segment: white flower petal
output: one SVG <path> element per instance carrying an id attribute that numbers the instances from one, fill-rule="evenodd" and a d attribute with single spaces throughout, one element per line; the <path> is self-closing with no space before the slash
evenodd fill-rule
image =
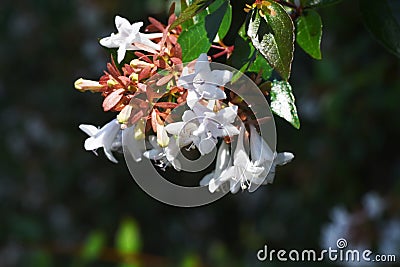
<path id="1" fill-rule="evenodd" d="M 153 148 L 155 149 L 148 150 L 143 153 L 143 156 L 149 159 L 154 160 L 159 160 L 163 158 L 165 156 L 163 150 L 161 149 Z"/>
<path id="2" fill-rule="evenodd" d="M 114 42 L 112 36 L 108 36 L 110 37 L 107 37 L 100 39 L 99 43 L 103 46 L 109 48 L 114 48 L 118 47 Z"/>
<path id="3" fill-rule="evenodd" d="M 294 157 L 294 155 L 292 153 L 288 152 L 281 152 L 283 153 L 278 153 L 275 160 L 275 164 L 281 166 L 282 166 L 292 161 Z"/>
<path id="4" fill-rule="evenodd" d="M 157 44 L 151 41 L 147 38 L 145 34 L 139 33 L 134 41 L 134 42 L 138 42 L 147 46 L 152 49 L 156 50 L 160 50 L 160 45 Z"/>
<path id="5" fill-rule="evenodd" d="M 86 133 L 87 135 L 92 136 L 96 135 L 98 133 L 99 129 L 96 127 L 92 125 L 85 124 L 81 124 L 80 126 L 79 124 L 79 129 L 80 129 Z"/>
<path id="6" fill-rule="evenodd" d="M 127 128 L 122 131 L 122 136 L 123 142 L 134 160 L 138 162 L 142 160 L 142 155 L 145 150 L 144 140 L 136 140 L 135 137 L 135 125 L 132 126 Z"/>
<path id="7" fill-rule="evenodd" d="M 121 33 L 129 32 L 130 27 L 131 29 L 131 25 L 130 23 L 127 19 L 122 17 L 118 15 L 116 16 L 115 17 L 115 24 L 116 28 L 120 34 Z M 139 25 L 142 24 L 139 28 L 144 24 L 140 22 L 138 22 Z"/>
<path id="8" fill-rule="evenodd" d="M 126 46 L 125 44 L 121 44 L 118 49 L 117 52 L 117 59 L 118 63 L 121 63 L 125 56 L 126 52 Z"/>
<path id="9" fill-rule="evenodd" d="M 119 163 L 118 162 L 113 155 L 110 148 L 109 147 L 105 148 L 107 147 L 102 148 L 104 149 L 105 154 L 109 160 L 115 163 Z"/>
<path id="10" fill-rule="evenodd" d="M 215 172 L 213 170 L 212 172 L 208 174 L 203 177 L 199 184 L 201 185 L 199 186 L 204 186 L 209 185 L 210 182 L 214 177 Z"/>
<path id="11" fill-rule="evenodd" d="M 235 106 L 227 107 L 218 111 L 217 117 L 222 119 L 220 120 L 224 122 L 225 123 L 233 123 L 237 116 L 237 112 L 238 108 L 235 104 Z"/>
<path id="12" fill-rule="evenodd" d="M 187 110 L 183 113 L 182 118 L 182 119 L 184 122 L 188 122 L 196 118 L 197 117 L 195 113 L 191 110 Z"/>
<path id="13" fill-rule="evenodd" d="M 199 94 L 194 90 L 188 90 L 188 94 L 186 100 L 188 106 L 192 109 L 195 105 L 200 99 L 201 98 Z"/>
<path id="14" fill-rule="evenodd" d="M 252 161 L 254 161 L 256 165 L 267 164 L 271 164 L 274 159 L 274 154 L 270 147 L 269 146 L 265 141 L 258 133 L 256 129 L 253 125 L 250 125 L 250 145 Z"/>
<path id="15" fill-rule="evenodd" d="M 225 70 L 213 70 L 211 73 L 210 77 L 209 79 L 216 84 L 220 86 L 222 86 L 231 81 L 233 74 L 231 71 Z"/>
<path id="16" fill-rule="evenodd" d="M 240 166 L 244 168 L 245 168 L 250 165 L 250 160 L 248 154 L 245 150 L 243 142 L 244 142 L 245 127 L 243 125 L 240 129 L 240 133 L 239 134 L 237 143 L 234 154 L 234 165 L 236 166 Z"/>
<path id="17" fill-rule="evenodd" d="M 215 148 L 216 144 L 216 140 L 211 136 L 206 138 L 201 139 L 201 140 L 198 146 L 199 152 L 202 154 L 200 155 L 205 155 L 209 153 Z"/>
<path id="18" fill-rule="evenodd" d="M 179 135 L 179 133 L 182 129 L 185 124 L 185 122 L 173 122 L 175 123 L 171 123 L 165 126 L 165 130 L 169 133 L 173 135 Z"/>
<path id="19" fill-rule="evenodd" d="M 209 60 L 208 62 L 208 57 L 206 53 L 202 53 L 198 58 L 195 65 L 195 69 L 197 73 L 200 72 L 211 72 L 210 65 Z"/>
<path id="20" fill-rule="evenodd" d="M 225 92 L 218 87 L 214 85 L 210 84 L 201 84 L 203 85 L 199 86 L 196 88 L 201 97 L 208 100 L 215 100 L 226 99 L 226 95 Z"/>

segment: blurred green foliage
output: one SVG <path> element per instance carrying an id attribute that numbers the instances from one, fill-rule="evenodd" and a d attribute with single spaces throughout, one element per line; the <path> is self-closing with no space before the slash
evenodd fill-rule
<path id="1" fill-rule="evenodd" d="M 170 207 L 151 198 L 133 182 L 121 156 L 119 165 L 112 164 L 100 153 L 99 157 L 85 151 L 82 144 L 86 136 L 77 127 L 80 123 L 103 124 L 114 116 L 101 111 L 101 96 L 78 93 L 73 88 L 73 81 L 80 77 L 98 79 L 108 60 L 108 54 L 98 45 L 97 40 L 113 31 L 114 14 L 119 14 L 132 20 L 145 20 L 148 14 L 165 21 L 166 1 L 80 1 L 8 1 L 1 2 L 0 23 L 0 59 L 0 113 L 2 125 L 0 129 L 0 259 L 2 266 L 114 266 L 125 263 L 118 253 L 126 237 L 132 240 L 124 251 L 139 254 L 140 266 L 265 266 L 256 259 L 256 252 L 266 244 L 274 248 L 319 248 L 321 226 L 329 221 L 329 210 L 338 203 L 355 210 L 360 204 L 360 199 L 366 192 L 375 191 L 384 196 L 394 207 L 400 203 L 400 157 L 396 151 L 400 129 L 400 69 L 399 60 L 382 48 L 363 27 L 356 1 L 347 1 L 319 10 L 325 29 L 322 41 L 323 61 L 315 61 L 296 48 L 291 80 L 303 128 L 299 132 L 280 118 L 276 118 L 279 151 L 293 151 L 297 157 L 290 165 L 278 169 L 275 183 L 250 194 L 246 192 L 227 196 L 211 205 L 190 209 Z M 233 44 L 244 16 L 242 4 L 233 5 L 233 28 L 225 38 L 227 44 Z M 397 216 L 398 208 L 388 212 L 387 216 Z M 282 266 L 280 262 L 271 262 L 268 266 Z M 298 263 L 297 266 L 310 266 L 310 263 Z M 127 233 L 122 240 L 117 233 Z"/>

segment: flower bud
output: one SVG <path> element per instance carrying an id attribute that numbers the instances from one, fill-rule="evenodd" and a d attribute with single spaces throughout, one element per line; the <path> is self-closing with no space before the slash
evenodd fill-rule
<path id="1" fill-rule="evenodd" d="M 135 140 L 143 140 L 145 137 L 145 121 L 144 119 L 140 119 L 136 124 L 134 131 L 134 136 Z"/>
<path id="2" fill-rule="evenodd" d="M 74 85 L 76 89 L 82 92 L 86 91 L 97 92 L 101 91 L 101 90 L 104 86 L 100 84 L 100 83 L 96 81 L 88 80 L 81 78 L 80 78 L 75 81 Z"/>
<path id="3" fill-rule="evenodd" d="M 157 121 L 157 143 L 163 148 L 168 146 L 169 142 L 169 138 L 167 133 L 164 127 L 164 125 L 160 124 Z"/>
<path id="4" fill-rule="evenodd" d="M 117 116 L 117 119 L 120 124 L 127 124 L 131 115 L 133 107 L 132 105 L 126 105 L 120 112 Z"/>
<path id="5" fill-rule="evenodd" d="M 130 66 L 134 68 L 139 68 L 152 67 L 150 68 L 154 67 L 154 64 L 146 62 L 147 61 L 143 61 L 138 59 L 134 59 L 130 62 Z"/>

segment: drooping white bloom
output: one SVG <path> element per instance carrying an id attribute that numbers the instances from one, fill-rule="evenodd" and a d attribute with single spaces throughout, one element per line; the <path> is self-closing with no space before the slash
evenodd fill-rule
<path id="1" fill-rule="evenodd" d="M 193 134 L 198 135 L 204 132 L 209 132 L 214 138 L 226 136 L 233 136 L 239 134 L 239 130 L 232 124 L 237 116 L 237 106 L 233 106 L 231 107 L 227 107 L 222 109 L 217 112 L 204 112 L 204 118 L 198 129 Z"/>
<path id="2" fill-rule="evenodd" d="M 200 99 L 214 100 L 223 99 L 227 98 L 225 94 L 219 87 L 224 85 L 230 81 L 232 77 L 232 72 L 225 70 L 211 70 L 207 55 L 204 53 L 199 56 L 195 65 L 195 72 L 189 75 L 189 69 L 186 67 L 183 69 L 182 74 L 178 80 L 178 85 L 188 89 L 187 104 L 191 109 Z"/>
<path id="3" fill-rule="evenodd" d="M 255 185 L 268 184 L 273 182 L 275 175 L 276 170 L 276 166 L 282 166 L 290 162 L 294 157 L 293 153 L 287 152 L 279 153 L 273 152 L 269 146 L 262 137 L 258 133 L 253 125 L 250 125 L 250 142 L 251 156 L 255 166 L 260 166 L 264 167 L 264 171 L 258 177 L 254 177 L 254 179 L 250 182 Z M 254 186 L 254 190 L 252 187 L 249 191 L 254 191 L 258 186 Z"/>
<path id="4" fill-rule="evenodd" d="M 111 33 L 111 35 L 100 40 L 100 45 L 110 48 L 118 48 L 117 55 L 118 55 L 117 59 L 119 64 L 124 58 L 127 50 L 146 50 L 147 47 L 150 50 L 159 50 L 160 46 L 149 39 L 162 37 L 162 34 L 148 34 L 140 33 L 139 30 L 143 25 L 143 22 L 138 22 L 131 24 L 128 20 L 117 15 L 115 18 L 115 25 L 119 33 Z M 140 48 L 134 45 L 134 43 L 141 44 Z"/>
<path id="5" fill-rule="evenodd" d="M 159 166 L 163 168 L 167 167 L 168 165 L 172 165 L 175 169 L 179 171 L 181 167 L 179 160 L 177 158 L 178 153 L 179 155 L 180 149 L 177 145 L 175 138 L 170 138 L 170 139 L 167 146 L 163 148 L 158 144 L 156 136 L 151 136 L 150 135 L 149 140 L 150 143 L 153 148 L 152 149 L 145 152 L 142 154 L 147 158 L 159 162 Z"/>
<path id="6" fill-rule="evenodd" d="M 204 117 L 204 110 L 209 110 L 204 107 L 200 107 L 202 105 L 195 105 L 199 107 L 194 108 L 194 111 L 190 110 L 185 111 L 182 117 L 182 121 L 168 124 L 164 129 L 169 133 L 177 136 L 179 146 L 182 147 L 193 143 L 198 149 L 201 154 L 204 155 L 210 153 L 216 145 L 217 141 L 211 134 L 204 132 L 199 133 L 195 135 L 194 132 L 198 130 Z"/>
<path id="7" fill-rule="evenodd" d="M 139 128 L 144 128 L 144 124 L 140 120 L 137 124 L 122 130 L 122 138 L 125 146 L 128 150 L 133 159 L 137 162 L 138 162 L 142 160 L 142 155 L 145 150 L 144 139 L 144 135 L 140 134 L 137 133 L 143 130 Z"/>
<path id="8" fill-rule="evenodd" d="M 216 162 L 216 166 L 215 170 L 203 177 L 204 178 L 200 181 L 200 185 L 203 186 L 208 185 L 210 193 L 211 192 L 212 193 L 218 190 L 219 184 L 215 182 L 220 176 L 223 171 L 228 167 L 232 165 L 230 164 L 231 158 L 228 143 L 227 145 L 224 141 L 222 143 L 218 150 Z"/>
<path id="9" fill-rule="evenodd" d="M 210 153 L 214 148 L 216 146 L 218 137 L 238 135 L 240 131 L 234 126 L 232 125 L 237 115 L 237 106 L 229 107 L 222 109 L 218 112 L 214 112 L 206 107 L 197 103 L 193 106 L 193 110 L 189 110 L 185 111 L 182 117 L 182 121 L 168 124 L 165 128 L 168 133 L 178 136 L 178 142 L 180 146 L 185 146 L 193 143 L 198 148 L 199 152 L 203 155 Z"/>
<path id="10" fill-rule="evenodd" d="M 116 137 L 119 131 L 121 131 L 120 126 L 116 118 L 105 125 L 100 129 L 92 125 L 83 124 L 79 125 L 80 129 L 90 136 L 90 137 L 85 140 L 84 147 L 87 150 L 92 150 L 96 155 L 96 150 L 101 147 L 103 147 L 105 153 L 108 159 L 116 164 L 118 162 L 113 155 L 111 151 L 112 144 Z"/>
<path id="11" fill-rule="evenodd" d="M 248 188 L 251 185 L 250 182 L 254 177 L 258 178 L 264 171 L 264 167 L 260 166 L 256 166 L 250 159 L 248 154 L 245 149 L 244 144 L 245 132 L 245 128 L 246 127 L 242 126 L 239 134 L 237 143 L 233 157 L 233 165 L 224 170 L 219 177 L 214 180 L 215 185 L 217 188 L 226 182 L 229 182 L 230 186 L 230 192 L 235 193 L 241 188 L 244 190 Z"/>

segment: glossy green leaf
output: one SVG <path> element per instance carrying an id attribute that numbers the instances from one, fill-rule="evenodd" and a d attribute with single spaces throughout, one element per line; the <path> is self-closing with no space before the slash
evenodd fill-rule
<path id="1" fill-rule="evenodd" d="M 360 1 L 360 5 L 362 16 L 366 26 L 369 30 L 382 45 L 392 53 L 398 57 L 400 57 L 400 0 L 384 0 L 376 1 L 368 0 L 364 0 Z"/>
<path id="2" fill-rule="evenodd" d="M 254 61 L 250 63 L 249 67 L 248 67 L 247 71 L 259 73 L 261 70 L 261 76 L 264 80 L 268 80 L 270 77 L 272 73 L 273 69 L 268 63 L 264 57 L 259 53 L 257 53 Z"/>
<path id="3" fill-rule="evenodd" d="M 220 25 L 217 35 L 218 40 L 222 40 L 225 37 L 229 30 L 231 25 L 232 19 L 232 8 L 231 3 L 230 5 L 228 1 L 228 6 L 223 18 L 223 19 Z"/>
<path id="4" fill-rule="evenodd" d="M 105 236 L 102 232 L 98 231 L 94 231 L 89 234 L 89 235 L 86 240 L 84 246 L 82 247 L 81 254 L 81 259 L 84 261 L 90 261 L 94 260 L 98 258 L 100 254 L 102 249 L 104 248 L 105 242 Z"/>
<path id="5" fill-rule="evenodd" d="M 190 5 L 182 12 L 181 13 L 175 22 L 172 23 L 170 28 L 172 29 L 186 21 L 187 21 L 191 19 L 197 14 L 208 7 L 208 6 L 214 2 L 214 0 L 196 0 Z"/>
<path id="6" fill-rule="evenodd" d="M 208 39 L 204 21 L 202 21 L 192 26 L 185 31 L 181 33 L 178 39 L 179 44 L 181 45 L 182 51 L 184 51 L 182 61 L 187 62 L 191 61 L 197 58 L 201 53 L 205 53 L 210 49 L 211 43 Z"/>
<path id="7" fill-rule="evenodd" d="M 320 46 L 322 34 L 322 22 L 321 18 L 317 12 L 313 10 L 307 10 L 296 20 L 296 40 L 299 46 L 307 53 L 312 57 L 316 59 L 321 59 L 321 53 Z"/>
<path id="8" fill-rule="evenodd" d="M 263 6 L 261 12 L 256 8 L 252 10 L 251 16 L 248 27 L 247 33 L 256 49 L 266 58 L 268 62 L 280 75 L 285 80 L 289 80 L 294 49 L 294 26 L 292 20 L 281 5 L 275 2 L 270 2 L 270 6 Z"/>
<path id="9" fill-rule="evenodd" d="M 319 7 L 325 7 L 331 5 L 336 4 L 342 1 L 343 0 L 302 0 L 301 2 L 303 7 L 312 7 L 314 8 Z"/>
<path id="10" fill-rule="evenodd" d="M 300 123 L 295 104 L 295 99 L 293 94 L 292 89 L 289 83 L 285 81 L 279 81 L 273 80 L 270 94 L 271 100 L 271 110 L 276 114 L 284 119 L 293 125 L 296 129 L 300 129 Z"/>
<path id="11" fill-rule="evenodd" d="M 184 21 L 180 24 L 182 28 L 182 30 L 185 30 L 194 24 L 193 19 L 189 19 L 185 21 Z M 181 1 L 181 14 L 187 9 L 190 4 L 190 1 L 182 0 Z"/>
<path id="12" fill-rule="evenodd" d="M 116 237 L 116 247 L 117 251 L 123 255 L 130 255 L 132 256 L 140 252 L 141 246 L 141 241 L 139 229 L 135 221 L 130 218 L 123 220 L 117 232 Z M 138 267 L 138 264 L 124 264 L 120 266 L 129 267 Z"/>
<path id="13" fill-rule="evenodd" d="M 228 8 L 228 2 L 226 1 L 222 1 L 222 3 L 219 7 L 214 10 L 211 10 L 211 5 L 209 9 L 209 13 L 210 12 L 205 18 L 205 27 L 207 32 L 207 36 L 211 44 L 213 42 L 219 30 L 220 26 L 221 25 L 226 12 L 227 12 Z M 217 1 L 213 4 L 215 4 L 219 1 Z"/>

